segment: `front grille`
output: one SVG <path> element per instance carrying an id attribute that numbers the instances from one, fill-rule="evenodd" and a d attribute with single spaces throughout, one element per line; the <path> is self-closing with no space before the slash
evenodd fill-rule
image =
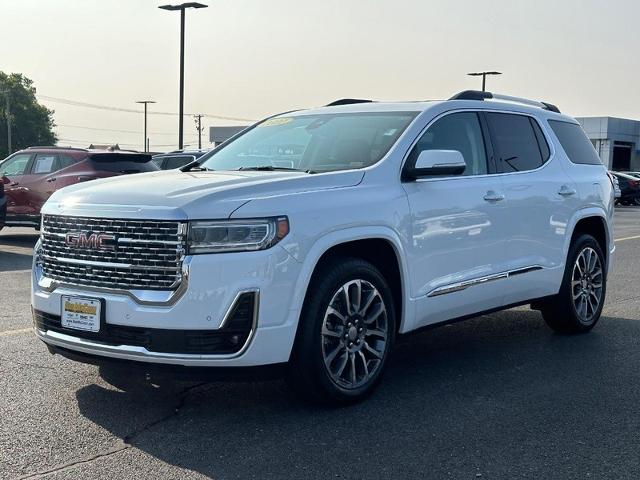
<path id="1" fill-rule="evenodd" d="M 160 353 L 195 354 L 231 354 L 239 352 L 247 342 L 254 327 L 254 313 L 257 306 L 257 297 L 255 293 L 244 293 L 238 299 L 225 326 L 218 330 L 179 330 L 136 327 L 109 324 L 102 320 L 99 332 L 92 332 L 62 328 L 60 316 L 34 310 L 34 322 L 39 331 L 51 331 L 115 346 L 121 345 L 143 347 L 149 351 Z"/>
<path id="2" fill-rule="evenodd" d="M 122 289 L 165 290 L 175 290 L 182 280 L 182 259 L 184 252 L 184 224 L 173 221 L 110 219 L 43 215 L 41 236 L 42 243 L 41 260 L 45 277 L 67 283 L 98 287 Z M 94 246 L 69 245 L 66 240 L 67 233 L 81 233 L 88 237 L 94 234 L 105 234 L 116 238 L 112 249 L 101 249 Z"/>

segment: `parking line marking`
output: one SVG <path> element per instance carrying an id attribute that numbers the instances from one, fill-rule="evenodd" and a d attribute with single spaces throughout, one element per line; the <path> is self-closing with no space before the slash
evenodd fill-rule
<path id="1" fill-rule="evenodd" d="M 640 235 L 635 236 L 627 237 L 613 240 L 616 242 L 620 242 L 629 240 L 640 239 Z"/>
<path id="2" fill-rule="evenodd" d="M 0 337 L 16 335 L 33 331 L 33 327 L 28 327 L 30 328 L 27 328 L 12 330 L 0 332 Z"/>

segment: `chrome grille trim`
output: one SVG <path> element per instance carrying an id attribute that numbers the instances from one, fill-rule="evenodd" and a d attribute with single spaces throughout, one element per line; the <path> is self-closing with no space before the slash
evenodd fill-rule
<path id="1" fill-rule="evenodd" d="M 44 276 L 59 282 L 82 285 L 89 287 L 144 290 L 176 290 L 184 279 L 182 266 L 185 253 L 186 223 L 175 221 L 112 219 L 44 215 L 42 221 L 41 240 L 42 246 L 41 259 Z M 68 232 L 101 233 L 116 236 L 116 248 L 111 250 L 90 249 L 66 244 L 66 236 Z"/>

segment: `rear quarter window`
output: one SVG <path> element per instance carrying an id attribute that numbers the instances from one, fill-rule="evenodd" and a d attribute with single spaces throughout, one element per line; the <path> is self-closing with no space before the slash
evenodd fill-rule
<path id="1" fill-rule="evenodd" d="M 571 162 L 578 164 L 603 165 L 593 145 L 584 132 L 580 125 L 562 121 L 553 120 L 549 120 L 549 124 L 557 137 L 561 145 Z"/>

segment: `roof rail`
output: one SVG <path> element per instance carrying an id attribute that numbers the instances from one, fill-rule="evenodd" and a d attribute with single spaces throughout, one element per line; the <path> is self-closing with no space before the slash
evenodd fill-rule
<path id="1" fill-rule="evenodd" d="M 83 151 L 87 151 L 87 149 L 79 147 L 75 147 L 55 146 L 44 145 L 42 146 L 30 146 L 26 148 L 29 149 L 53 149 L 72 150 Z"/>
<path id="2" fill-rule="evenodd" d="M 488 92 L 472 90 L 466 90 L 455 95 L 448 100 L 486 100 L 488 99 L 501 100 L 540 108 L 557 113 L 561 113 L 557 106 L 546 102 L 536 101 L 524 98 L 492 93 Z"/>
<path id="3" fill-rule="evenodd" d="M 373 102 L 372 100 L 364 99 L 355 99 L 346 98 L 342 99 L 339 99 L 332 102 L 324 106 L 335 106 L 352 104 L 365 103 L 369 103 Z"/>

